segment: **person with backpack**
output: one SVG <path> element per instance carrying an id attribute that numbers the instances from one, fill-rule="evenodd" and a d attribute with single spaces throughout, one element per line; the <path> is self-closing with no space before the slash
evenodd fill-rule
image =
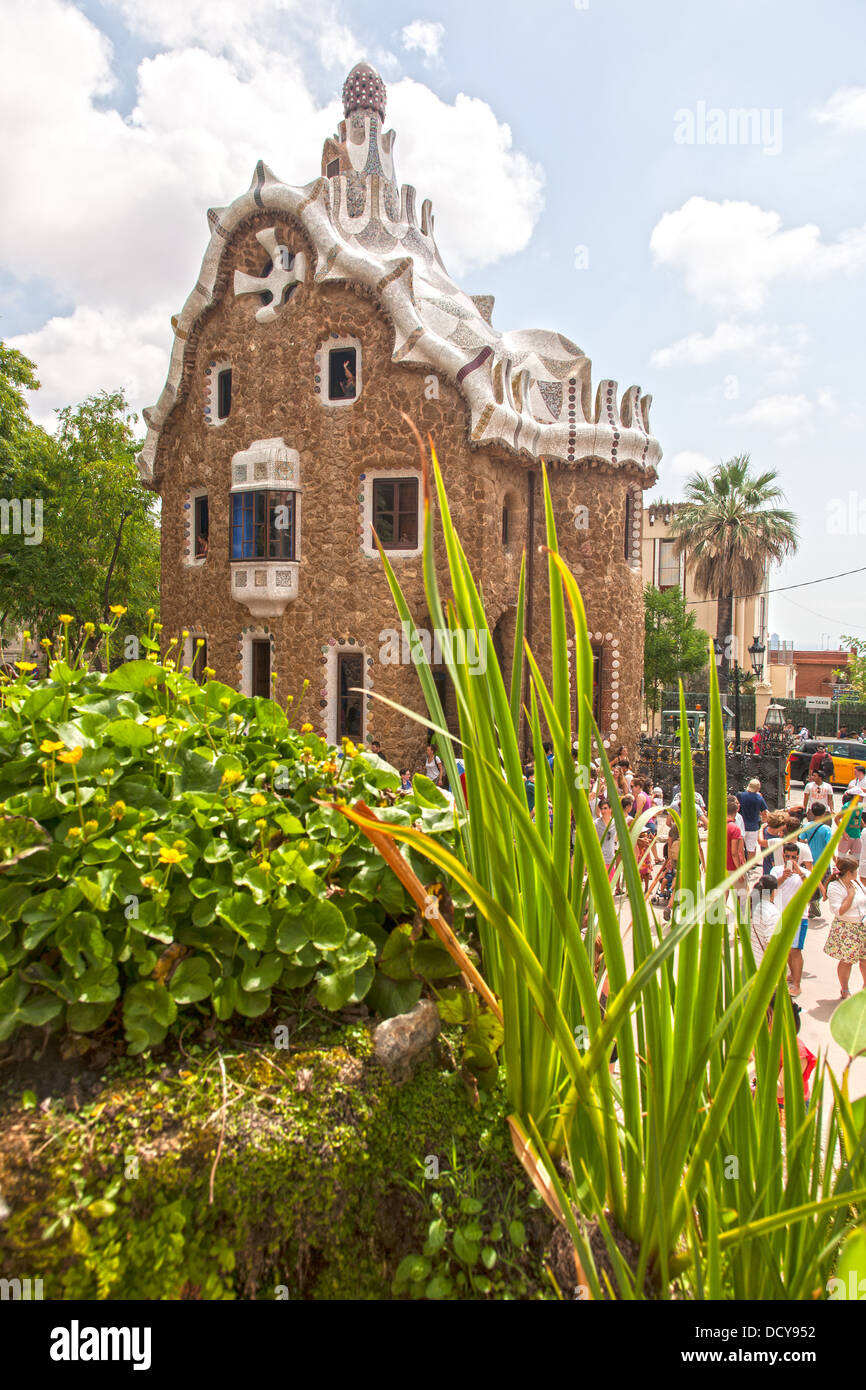
<path id="1" fill-rule="evenodd" d="M 826 818 L 828 814 L 827 808 L 822 802 L 816 801 L 808 809 L 806 823 L 798 838 L 807 845 L 813 862 L 820 856 L 832 836 L 832 829 Z M 824 876 L 820 886 L 811 899 L 808 913 L 809 919 L 821 919 L 820 899 L 826 896 L 825 885 L 829 877 L 829 873 Z"/>
<path id="2" fill-rule="evenodd" d="M 437 786 L 442 787 L 444 783 L 444 764 L 436 752 L 432 743 L 428 743 L 426 750 L 426 758 L 424 770 L 426 776 Z"/>

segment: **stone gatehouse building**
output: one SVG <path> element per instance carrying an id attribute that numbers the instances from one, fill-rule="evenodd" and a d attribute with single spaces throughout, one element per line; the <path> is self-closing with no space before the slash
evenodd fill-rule
<path id="1" fill-rule="evenodd" d="M 324 145 L 321 176 L 302 188 L 288 187 L 260 162 L 249 189 L 228 207 L 209 210 L 210 238 L 197 284 L 176 319 L 168 380 L 156 405 L 144 413 L 149 431 L 138 462 L 143 478 L 162 498 L 162 616 L 166 634 L 188 630 L 186 661 L 193 662 L 198 637 L 205 639 L 197 663 L 249 694 L 287 696 L 311 679 L 301 713 L 329 738 L 379 739 L 390 762 L 417 770 L 423 761 L 424 731 L 369 695 L 374 691 L 412 708 L 424 708 L 415 667 L 392 660 L 394 644 L 382 636 L 399 625 L 373 537 L 374 525 L 399 578 L 418 627 L 428 627 L 421 572 L 422 502 L 418 452 L 403 412 L 434 439 L 456 523 L 476 579 L 482 584 L 496 650 L 510 665 L 521 554 L 527 551 L 527 635 L 544 667 L 549 645 L 541 461 L 547 463 L 561 549 L 581 585 L 595 652 L 597 718 L 610 742 L 635 741 L 640 727 L 643 627 L 641 564 L 642 490 L 654 483 L 661 448 L 649 431 L 649 397 L 604 379 L 593 393 L 590 360 L 574 343 L 552 330 L 501 332 L 492 326 L 492 298 L 466 295 L 449 277 L 435 243 L 430 202 L 417 207 L 415 188 L 395 182 L 392 132 L 384 129 L 385 87 L 378 75 L 363 63 L 351 71 L 343 89 L 345 119 Z M 456 727 L 454 701 L 442 674 L 447 719 Z M 445 586 L 444 547 L 437 536 L 437 563 Z"/>

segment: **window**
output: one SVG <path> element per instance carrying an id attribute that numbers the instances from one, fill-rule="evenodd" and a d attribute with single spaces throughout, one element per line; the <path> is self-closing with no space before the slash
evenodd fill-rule
<path id="1" fill-rule="evenodd" d="M 401 479 L 377 479 L 373 485 L 373 526 L 384 550 L 418 549 L 418 478 Z"/>
<path id="2" fill-rule="evenodd" d="M 326 176 L 330 178 L 338 176 L 340 172 L 340 161 L 338 157 L 328 162 L 326 169 Z"/>
<path id="3" fill-rule="evenodd" d="M 357 350 L 353 348 L 340 348 L 329 351 L 328 380 L 329 400 L 344 400 L 355 399 L 357 392 Z"/>
<path id="4" fill-rule="evenodd" d="M 672 589 L 680 584 L 680 563 L 679 558 L 676 554 L 676 541 L 661 538 L 658 542 L 658 574 L 657 587 L 662 591 Z"/>
<path id="5" fill-rule="evenodd" d="M 509 540 L 509 509 L 507 505 L 502 507 L 502 544 L 507 547 Z"/>
<path id="6" fill-rule="evenodd" d="M 192 678 L 201 684 L 205 681 L 204 670 L 208 665 L 207 654 L 207 643 L 205 638 L 197 634 L 193 634 L 191 638 L 192 653 L 191 672 Z"/>
<path id="7" fill-rule="evenodd" d="M 251 646 L 252 669 L 251 678 L 251 695 L 266 698 L 271 698 L 271 645 L 269 639 L 253 639 Z"/>
<path id="8" fill-rule="evenodd" d="M 363 686 L 363 656 L 359 653 L 339 653 L 337 659 L 337 742 L 344 737 L 360 741 L 363 733 L 363 690 L 352 688 Z"/>
<path id="9" fill-rule="evenodd" d="M 231 560 L 259 560 L 272 559 L 293 560 L 295 556 L 295 492 L 260 490 L 232 494 L 231 543 Z"/>
<path id="10" fill-rule="evenodd" d="M 208 552 L 209 534 L 209 515 L 208 496 L 204 494 L 196 497 L 194 501 L 194 555 L 196 559 L 205 558 Z"/>
<path id="11" fill-rule="evenodd" d="M 232 369 L 228 368 L 220 371 L 217 380 L 217 418 L 223 420 L 228 417 L 231 407 L 232 377 Z"/>
<path id="12" fill-rule="evenodd" d="M 593 682 L 592 705 L 593 717 L 598 725 L 601 726 L 601 676 L 602 658 L 601 647 L 592 646 L 593 662 Z"/>

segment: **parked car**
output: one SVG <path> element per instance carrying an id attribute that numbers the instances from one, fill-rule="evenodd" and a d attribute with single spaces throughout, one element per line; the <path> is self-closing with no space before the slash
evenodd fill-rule
<path id="1" fill-rule="evenodd" d="M 829 737 L 825 739 L 804 741 L 801 746 L 792 750 L 788 755 L 787 770 L 788 780 L 806 781 L 811 756 L 820 748 L 825 749 L 833 759 L 834 771 L 830 780 L 832 785 L 845 787 L 853 778 L 855 765 L 866 765 L 866 743 L 848 740 L 840 740 Z"/>

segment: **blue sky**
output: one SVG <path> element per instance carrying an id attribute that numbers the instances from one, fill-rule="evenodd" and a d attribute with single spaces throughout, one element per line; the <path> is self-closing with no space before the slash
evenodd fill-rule
<path id="1" fill-rule="evenodd" d="M 194 283 L 207 238 L 205 211 L 242 193 L 260 156 L 289 182 L 305 184 L 318 174 L 321 143 L 336 125 L 342 78 L 359 57 L 375 63 L 388 85 L 398 177 L 432 198 L 442 256 L 469 293 L 495 293 L 497 328 L 553 327 L 576 341 L 593 360 L 593 374 L 652 392 L 652 426 L 665 451 L 657 494 L 678 497 L 687 473 L 743 451 L 778 475 L 800 522 L 801 550 L 772 580 L 776 588 L 866 565 L 866 488 L 862 484 L 865 425 L 859 316 L 866 276 L 863 170 L 866 157 L 866 13 L 858 0 L 830 0 L 819 9 L 796 0 L 733 0 L 712 7 L 682 0 L 548 0 L 362 4 L 303 0 L 7 0 L 0 78 L 4 215 L 0 227 L 0 333 L 36 360 L 43 386 L 32 402 L 35 416 L 50 426 L 53 410 L 102 387 L 124 386 L 137 410 L 157 398 L 171 345 L 168 320 Z M 866 637 L 865 573 L 774 596 L 770 628 L 804 646 L 836 645 L 843 631 Z"/>

